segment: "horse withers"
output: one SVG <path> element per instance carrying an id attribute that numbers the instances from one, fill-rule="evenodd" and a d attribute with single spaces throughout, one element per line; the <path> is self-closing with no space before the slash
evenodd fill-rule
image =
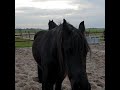
<path id="1" fill-rule="evenodd" d="M 68 75 L 71 85 L 72 90 L 91 90 L 91 86 L 89 82 L 88 81 L 86 70 L 86 57 L 87 53 L 90 49 L 86 39 L 85 38 L 84 32 L 85 30 L 84 21 L 80 23 L 79 28 L 80 29 L 77 29 L 72 25 L 66 22 L 65 18 L 63 21 L 63 24 L 61 24 L 55 28 L 52 29 L 45 33 L 44 35 L 40 36 L 38 35 L 36 39 L 35 39 L 33 43 L 32 50 L 34 58 L 37 63 L 39 67 L 41 76 L 40 77 L 42 85 L 42 90 L 53 90 L 53 86 L 55 85 L 55 90 L 61 90 L 62 83 L 67 74 Z"/>

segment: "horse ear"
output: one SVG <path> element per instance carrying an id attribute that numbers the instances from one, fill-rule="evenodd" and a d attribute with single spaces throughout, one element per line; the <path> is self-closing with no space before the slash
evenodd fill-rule
<path id="1" fill-rule="evenodd" d="M 52 21 L 53 23 L 53 20 Z"/>
<path id="2" fill-rule="evenodd" d="M 63 20 L 63 31 L 66 33 L 70 34 L 71 30 L 69 30 L 67 22 L 64 18 Z"/>
<path id="3" fill-rule="evenodd" d="M 84 21 L 82 21 L 79 25 L 79 29 L 83 34 L 85 32 L 85 28 Z"/>
<path id="4" fill-rule="evenodd" d="M 67 26 L 66 25 L 66 21 L 67 20 L 63 19 L 63 27 L 65 30 Z"/>

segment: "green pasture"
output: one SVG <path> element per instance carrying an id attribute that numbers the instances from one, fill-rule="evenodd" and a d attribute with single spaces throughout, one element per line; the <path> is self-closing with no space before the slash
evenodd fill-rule
<path id="1" fill-rule="evenodd" d="M 22 33 L 20 32 L 24 33 L 27 32 L 34 33 L 40 31 L 42 31 L 42 29 L 15 29 L 15 33 Z M 102 28 L 86 28 L 86 32 L 92 32 L 90 33 L 101 32 L 101 33 L 106 29 Z M 46 29 L 45 31 L 47 31 Z"/>
<path id="2" fill-rule="evenodd" d="M 101 33 L 106 29 L 102 28 L 88 28 L 87 27 L 86 32 L 95 33 Z"/>
<path id="3" fill-rule="evenodd" d="M 34 33 L 39 31 L 43 31 L 40 29 L 15 29 L 15 33 L 26 33 L 24 32 L 29 33 L 27 32 L 31 33 Z"/>
<path id="4" fill-rule="evenodd" d="M 32 47 L 32 43 L 34 42 L 28 39 L 24 39 L 19 37 L 16 37 L 15 40 L 15 47 L 20 48 L 18 47 L 23 47 L 21 48 L 26 47 Z M 96 37 L 96 35 L 100 37 L 100 41 L 104 41 L 103 32 L 105 29 L 103 28 L 88 28 L 87 27 L 86 32 L 89 32 L 89 35 L 94 36 L 95 35 Z M 15 33 L 18 34 L 22 32 L 22 33 L 26 33 L 24 32 L 28 33 L 29 30 L 29 34 L 30 33 L 34 33 L 40 31 L 47 31 L 45 30 L 33 30 L 35 29 L 31 30 L 30 28 L 30 30 L 23 29 L 21 30 L 15 30 Z"/>
<path id="5" fill-rule="evenodd" d="M 21 46 L 21 48 L 28 47 L 32 47 L 32 45 L 33 41 L 26 39 L 19 38 L 15 38 L 15 46 L 16 48 L 20 48 Z"/>

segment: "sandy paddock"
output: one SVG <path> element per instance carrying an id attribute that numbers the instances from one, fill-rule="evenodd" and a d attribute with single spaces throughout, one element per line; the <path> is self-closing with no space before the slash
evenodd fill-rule
<path id="1" fill-rule="evenodd" d="M 37 66 L 32 55 L 32 48 L 16 48 L 15 51 L 15 90 L 42 90 L 41 88 L 41 84 L 40 84 L 37 82 L 35 77 L 37 77 Z M 92 52 L 92 57 L 90 61 L 89 57 L 89 53 L 88 55 L 87 60 L 87 70 L 88 78 L 91 84 L 92 88 L 92 90 L 105 90 L 105 48 L 104 44 L 98 44 L 96 45 L 90 45 Z M 67 77 L 66 77 L 63 82 L 63 87 L 62 85 L 63 90 L 71 90 L 70 82 L 69 81 Z"/>

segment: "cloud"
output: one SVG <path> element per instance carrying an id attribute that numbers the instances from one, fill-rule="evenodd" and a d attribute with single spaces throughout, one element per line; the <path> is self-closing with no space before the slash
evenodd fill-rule
<path id="1" fill-rule="evenodd" d="M 20 8 L 16 8 L 17 12 L 15 13 L 16 17 L 15 15 L 16 20 L 15 18 L 16 23 L 20 23 L 19 24 L 15 24 L 20 27 L 20 25 L 22 25 L 21 27 L 25 26 L 26 25 L 27 28 L 28 26 L 27 27 L 28 23 L 30 27 L 30 25 L 34 24 L 39 25 L 35 27 L 43 28 L 47 29 L 48 27 L 48 20 L 51 19 L 55 20 L 57 23 L 61 22 L 62 19 L 68 15 L 70 15 L 76 12 L 76 10 L 69 9 L 59 10 L 55 10 L 43 9 L 31 7 L 22 7 Z M 23 25 L 24 23 L 25 25 Z"/>
<path id="2" fill-rule="evenodd" d="M 52 1 L 71 1 L 69 0 L 32 0 L 32 2 L 41 2 Z"/>
<path id="3" fill-rule="evenodd" d="M 35 7 L 35 6 L 40 4 L 35 4 L 36 3 L 47 2 L 48 0 L 33 0 L 32 1 L 35 5 L 32 6 L 28 2 L 29 6 L 24 6 L 16 7 L 15 12 L 15 19 L 16 27 L 24 27 L 22 28 L 32 27 L 48 29 L 48 23 L 49 19 L 53 19 L 57 24 L 63 21 L 63 17 L 64 18 L 70 23 L 77 27 L 78 27 L 79 24 L 83 19 L 85 22 L 86 27 L 105 27 L 105 10 L 104 3 L 106 3 L 102 0 L 70 0 L 63 0 L 66 1 L 68 5 L 75 6 L 79 7 L 77 9 L 73 8 L 59 9 L 61 8 L 52 9 L 48 8 L 44 9 L 39 7 Z M 57 1 L 55 0 L 50 0 L 48 1 Z"/>
<path id="4" fill-rule="evenodd" d="M 23 15 L 32 16 L 36 16 L 34 17 L 41 16 L 49 16 L 54 15 L 52 16 L 56 15 L 54 16 L 60 15 L 58 16 L 62 15 L 66 15 L 71 14 L 77 12 L 77 10 L 71 9 L 61 9 L 63 10 L 57 9 L 59 10 L 53 9 L 51 10 L 47 9 L 43 9 L 31 7 L 20 7 L 22 8 L 17 8 L 16 11 L 16 13 L 14 14 L 19 15 L 25 16 Z"/>

